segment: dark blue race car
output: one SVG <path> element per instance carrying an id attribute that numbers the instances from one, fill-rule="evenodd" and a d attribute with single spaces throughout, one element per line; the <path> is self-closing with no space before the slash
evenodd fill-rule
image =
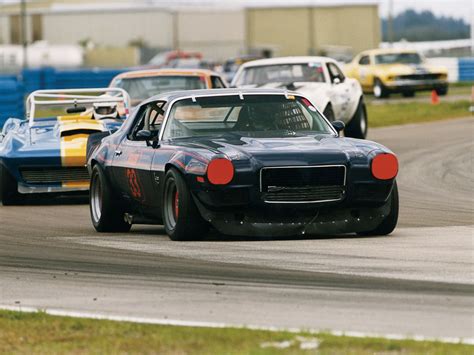
<path id="1" fill-rule="evenodd" d="M 239 89 L 226 89 L 218 91 L 202 90 L 170 93 L 156 96 L 142 103 L 120 129 L 112 135 L 89 142 L 93 147 L 88 158 L 88 166 L 91 176 L 90 206 L 92 222 L 98 232 L 127 232 L 133 224 L 163 224 L 170 238 L 174 240 L 200 239 L 211 226 L 224 234 L 250 236 L 289 236 L 305 234 L 329 234 L 352 233 L 383 235 L 391 233 L 396 226 L 398 217 L 398 195 L 396 181 L 398 166 L 397 157 L 386 147 L 371 141 L 339 137 L 339 132 L 345 127 L 342 122 L 329 122 L 307 98 L 296 93 L 277 90 Z"/>

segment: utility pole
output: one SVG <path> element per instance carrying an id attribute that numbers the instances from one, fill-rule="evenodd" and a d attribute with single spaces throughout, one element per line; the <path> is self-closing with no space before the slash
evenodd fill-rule
<path id="1" fill-rule="evenodd" d="M 21 38 L 23 49 L 23 69 L 26 69 L 28 66 L 27 47 L 28 48 L 27 30 L 26 5 L 26 0 L 21 0 L 21 16 L 20 14 L 21 20 Z"/>
<path id="2" fill-rule="evenodd" d="M 472 3 L 471 4 L 471 27 L 471 54 L 474 58 L 474 2 Z"/>
<path id="3" fill-rule="evenodd" d="M 393 0 L 389 0 L 388 18 L 387 31 L 388 37 L 388 41 L 391 47 L 393 46 L 394 39 L 393 26 Z"/>

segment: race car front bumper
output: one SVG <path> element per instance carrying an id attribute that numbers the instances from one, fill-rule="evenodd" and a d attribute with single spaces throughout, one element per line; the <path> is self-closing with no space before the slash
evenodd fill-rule
<path id="1" fill-rule="evenodd" d="M 18 183 L 18 192 L 22 194 L 52 193 L 65 193 L 77 191 L 89 191 L 89 181 L 79 181 L 72 183 L 66 183 L 59 185 L 47 185 L 41 184 L 33 185 L 21 183 Z"/>
<path id="2" fill-rule="evenodd" d="M 291 213 L 285 217 L 280 215 L 270 216 L 265 216 L 260 213 L 256 214 L 252 211 L 244 211 L 237 213 L 215 212 L 199 208 L 203 217 L 215 227 L 219 232 L 227 235 L 244 236 L 254 236 L 261 237 L 265 236 L 282 237 L 304 235 L 331 235 L 364 232 L 375 229 L 391 211 L 391 204 L 389 200 L 385 205 L 378 207 L 341 208 L 337 207 L 323 208 L 315 208 L 310 212 L 299 216 L 291 215 Z"/>
<path id="3" fill-rule="evenodd" d="M 444 80 L 438 80 L 440 79 L 432 80 L 415 80 L 399 79 L 401 80 L 396 80 L 384 82 L 384 86 L 391 92 L 416 91 L 421 91 L 439 89 L 443 89 L 447 87 L 448 83 Z"/>

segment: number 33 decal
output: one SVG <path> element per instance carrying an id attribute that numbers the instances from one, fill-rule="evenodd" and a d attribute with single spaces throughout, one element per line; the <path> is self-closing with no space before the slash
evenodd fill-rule
<path id="1" fill-rule="evenodd" d="M 130 189 L 132 197 L 136 199 L 142 199 L 143 193 L 142 195 L 142 191 L 138 177 L 135 169 L 126 168 L 126 175 L 127 179 Z"/>

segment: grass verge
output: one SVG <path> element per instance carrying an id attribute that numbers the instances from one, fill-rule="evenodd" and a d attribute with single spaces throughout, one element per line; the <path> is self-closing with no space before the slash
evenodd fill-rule
<path id="1" fill-rule="evenodd" d="M 444 102 L 434 105 L 427 103 L 412 102 L 408 103 L 393 103 L 381 105 L 367 103 L 367 108 L 369 123 L 369 127 L 379 127 L 423 122 L 427 122 L 445 119 L 465 117 L 470 115 L 469 108 L 471 104 L 468 100 L 463 101 Z"/>
<path id="2" fill-rule="evenodd" d="M 0 311 L 0 353 L 43 353 L 47 354 L 72 353 L 92 353 L 96 354 L 123 353 L 197 354 L 272 354 L 276 353 L 295 354 L 314 352 L 321 354 L 439 354 L 469 354 L 474 352 L 474 346 L 462 344 L 449 344 L 438 342 L 406 340 L 390 340 L 379 338 L 358 338 L 325 334 L 298 334 L 286 332 L 275 332 L 234 328 L 199 328 L 140 324 L 134 323 L 51 316 L 42 312 L 34 313 L 25 313 L 9 311 Z M 290 345 L 282 350 L 278 345 Z"/>

